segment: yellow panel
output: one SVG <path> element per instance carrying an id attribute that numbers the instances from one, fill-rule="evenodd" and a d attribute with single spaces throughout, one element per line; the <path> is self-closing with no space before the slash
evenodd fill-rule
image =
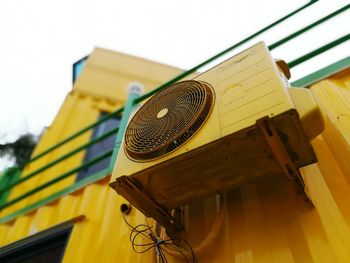
<path id="1" fill-rule="evenodd" d="M 294 106 L 288 92 L 286 83 L 280 77 L 278 69 L 267 48 L 264 42 L 260 42 L 209 70 L 195 77 L 194 80 L 199 81 L 203 81 L 209 83 L 215 92 L 215 101 L 212 112 L 205 123 L 197 133 L 181 147 L 166 156 L 153 161 L 145 162 L 136 162 L 131 160 L 126 156 L 123 142 L 113 173 L 112 181 L 121 176 L 133 174 L 143 169 L 151 167 L 204 145 L 228 135 L 255 124 L 256 120 L 265 116 L 272 117 L 294 108 Z"/>
<path id="2" fill-rule="evenodd" d="M 139 58 L 98 48 L 96 48 L 89 58 L 75 84 L 74 90 L 97 97 L 109 99 L 115 101 L 124 101 L 127 96 L 127 91 L 126 87 L 133 81 L 140 82 L 144 87 L 146 92 L 150 91 L 171 78 L 174 77 L 182 72 L 180 69 L 144 59 Z"/>
<path id="3" fill-rule="evenodd" d="M 311 140 L 318 136 L 324 129 L 324 122 L 319 120 L 323 120 L 322 114 L 317 104 L 314 99 L 310 90 L 303 88 L 289 88 L 288 91 L 295 106 L 299 114 L 301 121 L 302 125 L 307 136 Z"/>

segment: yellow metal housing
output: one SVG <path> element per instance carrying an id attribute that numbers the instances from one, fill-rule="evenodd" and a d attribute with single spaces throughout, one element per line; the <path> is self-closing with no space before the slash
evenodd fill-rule
<path id="1" fill-rule="evenodd" d="M 194 136 L 181 147 L 172 153 L 164 157 L 154 161 L 144 162 L 136 162 L 130 159 L 125 153 L 124 143 L 123 142 L 112 177 L 112 181 L 123 175 L 129 175 L 146 168 L 153 166 L 216 140 L 224 136 L 235 132 L 255 124 L 256 120 L 265 116 L 272 117 L 295 107 L 294 106 L 287 90 L 287 84 L 280 78 L 278 69 L 263 41 L 211 69 L 195 77 L 193 80 L 203 81 L 212 86 L 216 95 L 214 107 L 206 122 Z"/>

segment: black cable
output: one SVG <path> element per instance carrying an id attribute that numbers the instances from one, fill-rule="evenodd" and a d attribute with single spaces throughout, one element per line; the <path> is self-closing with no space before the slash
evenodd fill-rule
<path id="1" fill-rule="evenodd" d="M 190 249 L 192 257 L 193 263 L 197 263 L 197 259 L 196 259 L 192 246 L 188 243 L 189 242 L 184 239 L 179 238 L 179 240 L 184 242 Z"/>
<path id="2" fill-rule="evenodd" d="M 189 261 L 186 256 L 184 252 L 176 246 L 174 244 L 170 243 L 168 244 L 166 244 L 172 246 L 173 247 L 179 252 L 181 253 L 179 254 L 182 254 L 186 261 L 186 263 L 189 263 Z"/>
<path id="3" fill-rule="evenodd" d="M 160 253 L 162 257 L 163 258 L 165 263 L 169 263 L 168 262 L 162 250 L 163 249 L 160 249 Z"/>
<path id="4" fill-rule="evenodd" d="M 129 223 L 124 215 L 123 217 L 125 222 L 131 230 L 129 237 L 130 243 L 131 241 L 132 248 L 135 253 L 145 253 L 151 249 L 155 249 L 158 257 L 161 263 L 168 263 L 165 253 L 164 248 L 166 247 L 176 249 L 184 258 L 187 263 L 190 263 L 189 256 L 192 258 L 192 263 L 198 263 L 193 250 L 190 244 L 184 239 L 179 238 L 175 240 L 173 239 L 168 239 L 164 240 L 156 236 L 155 232 L 152 230 L 153 226 L 150 226 L 146 218 L 145 217 L 146 224 L 140 224 L 134 227 Z M 151 242 L 145 243 L 138 243 L 136 239 L 143 237 Z M 144 247 L 144 250 L 139 248 Z"/>
<path id="5" fill-rule="evenodd" d="M 191 249 L 185 248 L 187 247 L 181 245 L 177 243 L 169 243 L 168 245 L 172 246 L 172 247 L 176 248 L 177 251 L 182 252 L 181 254 L 183 255 L 186 260 L 186 262 L 190 262 L 191 261 L 187 259 L 186 253 L 187 253 L 189 257 L 190 255 L 190 259 L 192 259 L 192 263 L 196 263 L 197 261 L 197 260 L 191 246 L 187 243 L 189 242 L 185 242 L 190 248 Z"/>

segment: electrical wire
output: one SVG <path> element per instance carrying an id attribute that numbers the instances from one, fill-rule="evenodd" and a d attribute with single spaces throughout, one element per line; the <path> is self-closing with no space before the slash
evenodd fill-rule
<path id="1" fill-rule="evenodd" d="M 132 248 L 135 253 L 145 253 L 150 250 L 155 249 L 156 254 L 159 262 L 162 263 L 168 263 L 168 260 L 166 256 L 167 252 L 165 250 L 174 249 L 179 253 L 186 263 L 197 263 L 197 261 L 193 250 L 190 244 L 185 240 L 180 238 L 174 239 L 170 238 L 166 239 L 163 239 L 156 235 L 153 230 L 153 226 L 150 226 L 146 218 L 145 217 L 146 224 L 141 224 L 133 226 L 128 222 L 125 215 L 123 217 L 125 222 L 131 230 L 129 237 L 130 243 L 131 241 Z M 145 238 L 148 242 L 143 242 Z M 139 239 L 143 238 L 143 240 Z"/>
<path id="2" fill-rule="evenodd" d="M 145 224 L 140 224 L 134 227 L 127 220 L 124 213 L 124 220 L 131 230 L 129 238 L 132 245 L 132 249 L 137 253 L 145 253 L 150 250 L 155 249 L 157 257 L 159 263 L 167 263 L 166 254 L 179 259 L 184 259 L 186 263 L 197 263 L 196 255 L 200 254 L 208 248 L 212 244 L 219 234 L 222 225 L 227 211 L 227 198 L 225 194 L 219 194 L 219 208 L 214 222 L 205 239 L 193 249 L 191 245 L 184 239 L 178 238 L 175 239 L 171 238 L 162 238 L 153 231 L 153 228 L 157 229 L 158 224 L 156 221 L 155 227 L 149 225 L 146 216 L 145 219 Z M 138 242 L 140 237 L 148 240 L 150 242 Z M 140 249 L 142 247 L 145 249 Z"/>
<path id="3" fill-rule="evenodd" d="M 157 222 L 155 226 L 150 226 L 145 216 L 145 224 L 140 224 L 134 227 L 127 220 L 124 213 L 124 220 L 131 230 L 129 238 L 130 242 L 131 242 L 133 251 L 137 253 L 145 253 L 150 250 L 155 249 L 158 261 L 161 263 L 167 263 L 166 254 L 179 259 L 184 259 L 186 263 L 198 263 L 195 255 L 200 254 L 208 248 L 218 236 L 226 214 L 227 208 L 226 195 L 222 194 L 219 197 L 219 208 L 214 222 L 206 238 L 198 245 L 193 249 L 191 245 L 184 239 L 180 238 L 162 238 L 153 231 L 153 228 L 157 229 Z M 141 236 L 149 242 L 140 241 Z"/>
<path id="4" fill-rule="evenodd" d="M 224 223 L 225 216 L 227 211 L 227 198 L 226 194 L 220 194 L 219 197 L 219 202 L 220 200 L 218 211 L 216 217 L 212 226 L 207 235 L 202 241 L 200 244 L 199 244 L 194 248 L 191 247 L 186 240 L 180 240 L 184 243 L 188 243 L 187 244 L 191 251 L 187 251 L 187 254 L 194 255 L 199 255 L 206 251 L 217 238 L 219 236 L 221 228 Z M 178 259 L 182 258 L 183 256 L 178 250 L 171 247 L 172 246 L 168 246 L 164 248 L 164 249 L 167 254 Z M 197 261 L 192 261 L 195 262 Z"/>

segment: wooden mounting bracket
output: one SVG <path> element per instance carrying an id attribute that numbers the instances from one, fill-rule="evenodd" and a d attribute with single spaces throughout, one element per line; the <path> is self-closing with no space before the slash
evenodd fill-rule
<path id="1" fill-rule="evenodd" d="M 169 214 L 169 212 L 150 198 L 147 193 L 142 190 L 134 180 L 128 176 L 122 176 L 118 178 L 114 182 L 109 185 L 114 189 L 131 203 L 137 207 L 140 211 L 148 217 L 151 217 L 157 221 L 161 225 L 166 229 L 167 233 L 170 237 L 174 237 L 175 234 L 183 229 L 182 223 L 181 225 L 176 218 Z"/>
<path id="2" fill-rule="evenodd" d="M 269 117 L 264 117 L 256 121 L 256 126 L 260 132 L 262 134 L 270 149 L 273 153 L 275 158 L 279 164 L 283 173 L 292 184 L 293 182 L 294 191 L 298 194 L 304 194 L 308 201 L 310 201 L 304 190 L 305 188 L 305 184 L 303 179 L 298 168 L 294 164 L 290 156 L 277 131 L 273 125 Z"/>
<path id="3" fill-rule="evenodd" d="M 138 171 L 127 176 L 121 176 L 109 185 L 117 192 L 148 217 L 151 217 L 166 229 L 169 236 L 173 236 L 182 230 L 181 217 L 176 215 L 176 208 L 186 205 L 197 200 L 201 200 L 210 196 L 237 188 L 245 184 L 255 182 L 258 178 L 262 178 L 283 173 L 289 181 L 289 188 L 298 195 L 305 194 L 305 185 L 298 168 L 317 162 L 317 158 L 308 139 L 305 134 L 297 112 L 293 109 L 271 118 L 267 117 L 257 120 L 255 124 L 206 144 L 193 149 L 185 154 L 181 154 L 168 160 Z"/>

